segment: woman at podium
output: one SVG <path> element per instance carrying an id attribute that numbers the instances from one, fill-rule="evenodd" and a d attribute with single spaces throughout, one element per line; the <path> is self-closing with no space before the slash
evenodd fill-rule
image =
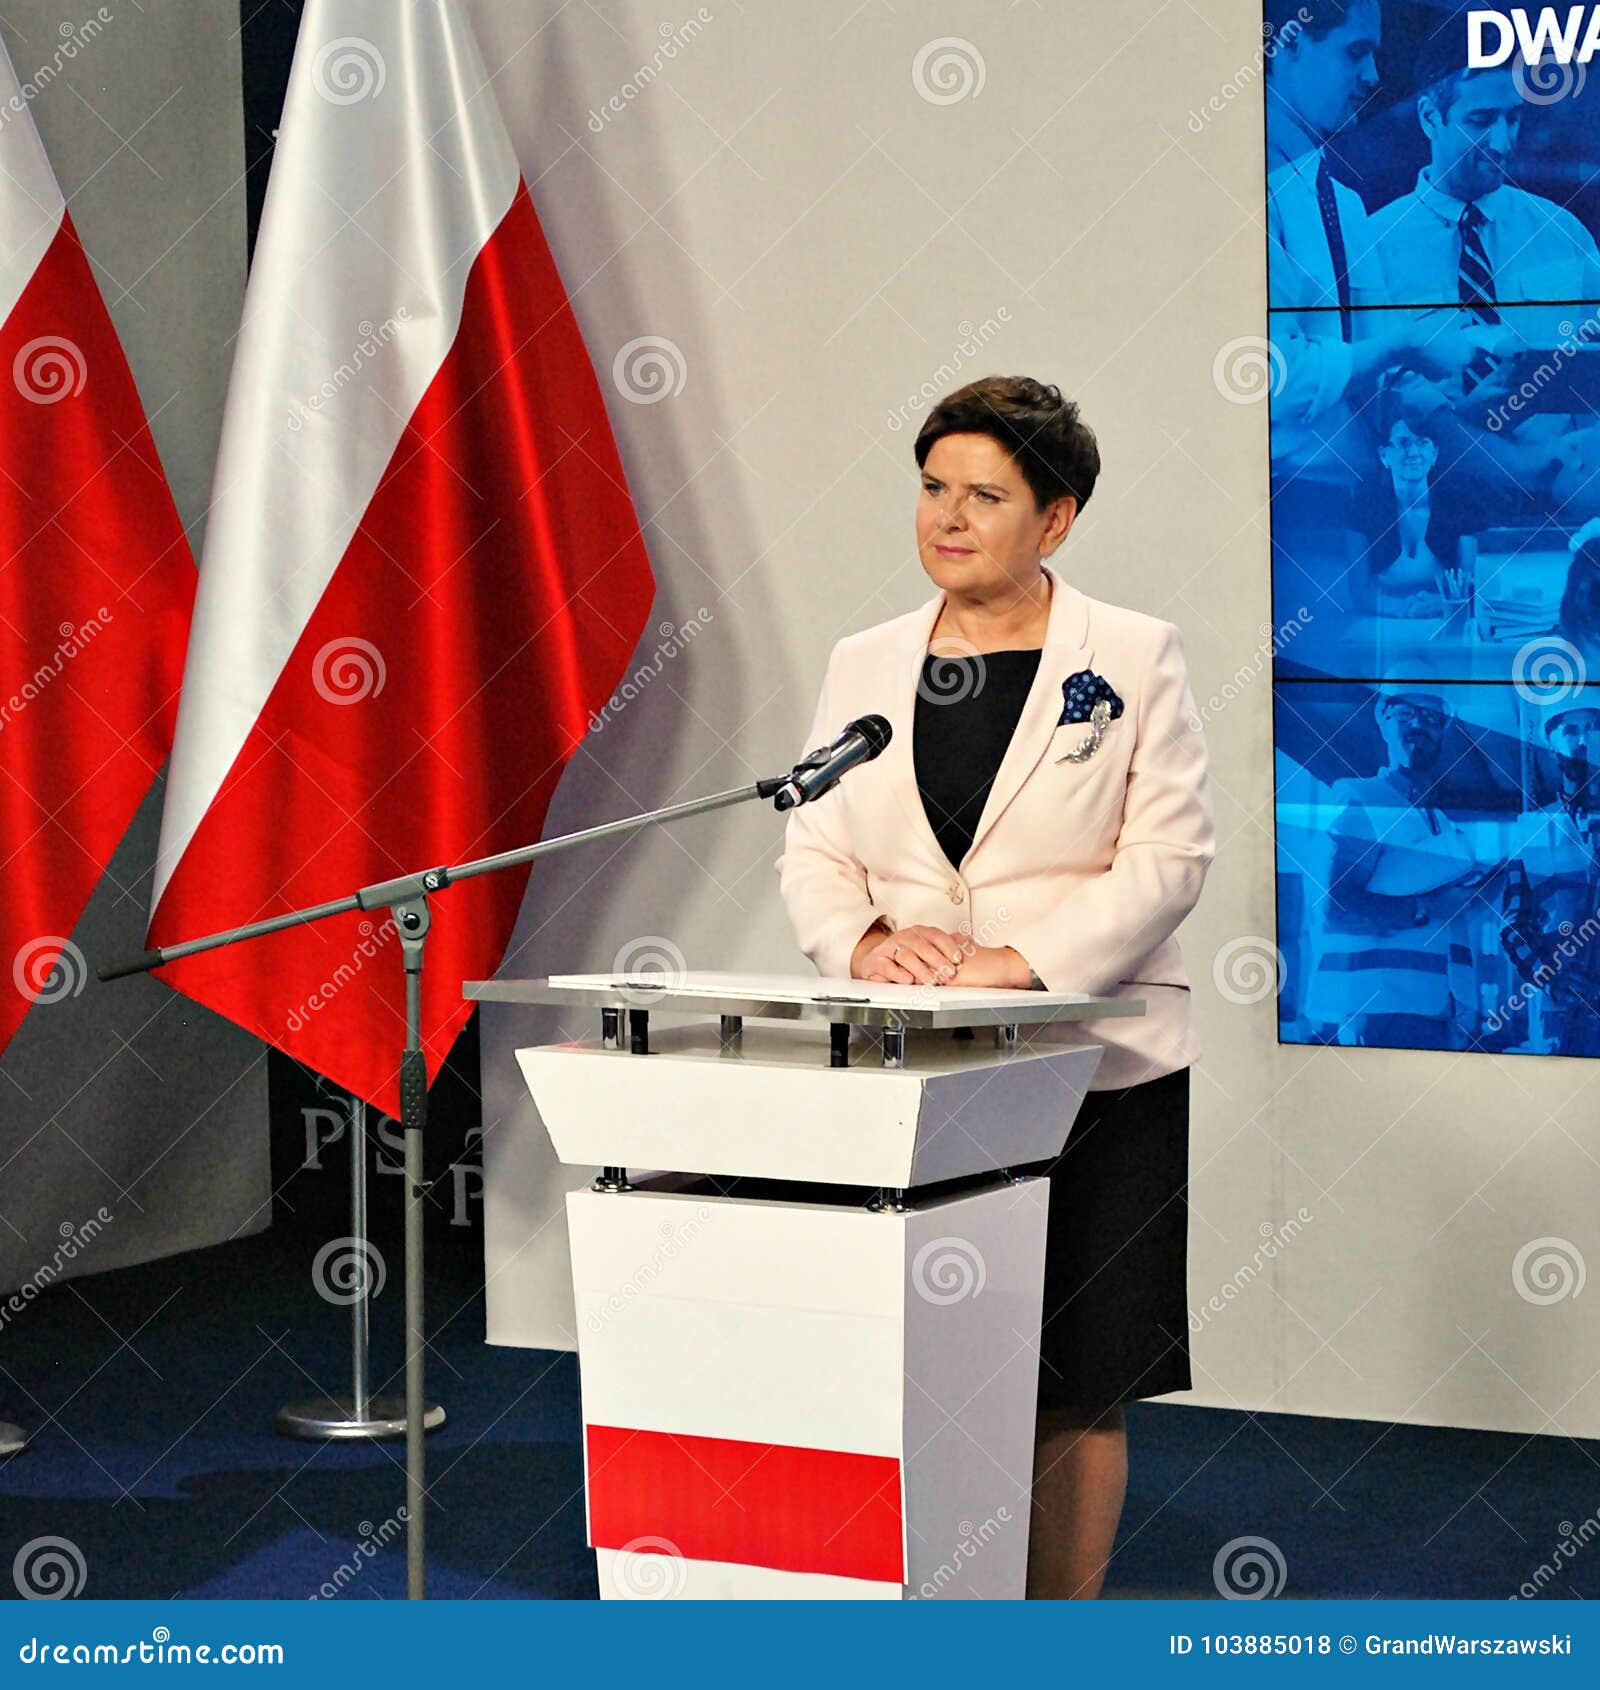
<path id="1" fill-rule="evenodd" d="M 988 377 L 949 395 L 931 411 L 914 444 L 920 479 L 915 525 L 919 561 L 937 591 L 914 611 L 843 638 L 831 653 L 807 747 L 829 741 L 853 717 L 880 713 L 894 728 L 889 747 L 824 797 L 791 811 L 779 868 L 783 896 L 801 946 L 824 976 L 912 984 L 1030 988 L 1144 999 L 1145 1016 L 1023 1029 L 1031 1043 L 1094 1041 L 1105 1053 L 1062 1157 L 1036 1170 L 1051 1175 L 1028 1583 L 1029 1597 L 1097 1596 L 1124 1501 L 1127 1456 L 1123 1403 L 1190 1387 L 1186 1274 L 1189 1069 L 1198 1052 L 1187 979 L 1174 932 L 1198 897 L 1215 845 L 1204 742 L 1176 626 L 1084 593 L 1050 565 L 1091 495 L 1101 466 L 1094 434 L 1057 388 L 1028 378 Z"/>

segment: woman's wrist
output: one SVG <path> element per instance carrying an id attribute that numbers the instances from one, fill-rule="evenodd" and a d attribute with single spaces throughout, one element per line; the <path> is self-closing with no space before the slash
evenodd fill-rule
<path id="1" fill-rule="evenodd" d="M 1007 960 L 1011 976 L 1007 984 L 1014 989 L 1035 989 L 1041 985 L 1027 960 L 1014 947 L 1006 946 L 1001 948 Z"/>
<path id="2" fill-rule="evenodd" d="M 876 946 L 891 930 L 885 917 L 879 915 L 866 930 L 853 949 L 850 962 L 850 973 L 852 978 L 859 977 L 857 971 L 864 955 Z"/>

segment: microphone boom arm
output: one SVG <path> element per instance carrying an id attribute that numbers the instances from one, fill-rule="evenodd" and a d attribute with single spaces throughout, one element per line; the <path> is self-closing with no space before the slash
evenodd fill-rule
<path id="1" fill-rule="evenodd" d="M 421 982 L 424 942 L 432 919 L 427 896 L 457 881 L 526 864 L 544 855 L 754 799 L 776 799 L 791 778 L 787 775 L 761 778 L 754 783 L 453 866 L 431 868 L 366 886 L 341 898 L 258 920 L 220 932 L 151 949 L 97 969 L 98 979 L 108 981 L 150 971 L 176 960 L 361 909 L 389 908 L 400 943 L 405 982 L 406 1032 L 398 1073 L 405 1176 L 405 1340 L 407 1587 L 412 1600 L 425 1596 L 425 1552 L 426 1486 L 424 1366 L 425 1344 L 422 1209 L 429 1187 L 425 1180 L 422 1143 L 427 1114 L 427 1077 L 421 1025 Z"/>

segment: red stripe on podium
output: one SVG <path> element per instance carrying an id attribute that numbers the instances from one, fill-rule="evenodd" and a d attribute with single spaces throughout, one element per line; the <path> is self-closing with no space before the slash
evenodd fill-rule
<path id="1" fill-rule="evenodd" d="M 663 1542 L 689 1558 L 903 1583 L 904 1568 L 900 1465 L 896 1458 L 755 1442 L 587 1425 L 586 1432 L 590 1542 L 593 1547 L 668 1552 Z"/>

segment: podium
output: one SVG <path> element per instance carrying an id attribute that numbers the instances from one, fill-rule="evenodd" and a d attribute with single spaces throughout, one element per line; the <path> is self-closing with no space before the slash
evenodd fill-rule
<path id="1" fill-rule="evenodd" d="M 469 983 L 469 998 L 593 1012 L 595 1037 L 517 1050 L 517 1060 L 560 1162 L 601 1168 L 592 1186 L 567 1196 L 581 1386 L 588 1541 L 596 1552 L 602 1598 L 1011 1599 L 1024 1595 L 1048 1183 L 1024 1170 L 1060 1153 L 1102 1053 L 1096 1044 L 1026 1039 L 1019 1029 L 1143 1013 L 1143 1002 L 1035 992 L 889 986 L 846 980 L 698 972 L 667 979 L 599 974 Z M 487 1223 L 496 1208 L 486 1185 L 486 1271 L 492 1280 L 526 1244 Z"/>

